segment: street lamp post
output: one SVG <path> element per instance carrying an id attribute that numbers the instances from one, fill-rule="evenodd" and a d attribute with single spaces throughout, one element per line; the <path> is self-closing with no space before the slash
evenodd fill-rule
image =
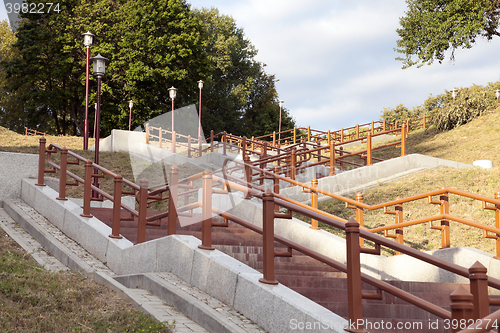
<path id="1" fill-rule="evenodd" d="M 89 32 L 81 34 L 84 36 L 84 44 L 86 48 L 86 92 L 85 109 L 84 132 L 84 138 L 83 149 L 88 151 L 88 139 L 89 133 L 88 114 L 89 92 L 89 65 L 90 47 L 93 43 L 93 38 L 95 35 Z"/>
<path id="2" fill-rule="evenodd" d="M 196 83 L 198 83 L 199 91 L 199 122 L 198 133 L 198 137 L 199 143 L 201 140 L 201 115 L 202 109 L 201 111 L 202 95 L 203 82 L 204 81 L 200 80 Z"/>
<path id="3" fill-rule="evenodd" d="M 171 137 L 172 147 L 172 152 L 176 153 L 176 137 L 174 123 L 174 101 L 176 96 L 177 88 L 174 88 L 172 85 L 172 87 L 168 89 L 170 98 L 171 98 L 172 108 L 171 106 L 172 112 L 172 127 L 171 131 L 172 131 Z"/>
<path id="4" fill-rule="evenodd" d="M 452 91 L 452 96 L 454 103 L 457 95 L 458 89 L 454 88 Z"/>
<path id="5" fill-rule="evenodd" d="M 93 72 L 97 79 L 97 105 L 96 109 L 95 122 L 95 158 L 94 163 L 97 164 L 99 163 L 99 149 L 100 127 L 100 116 L 101 94 L 101 79 L 105 72 L 105 67 L 109 60 L 99 54 L 89 60 L 93 60 Z M 94 176 L 94 186 L 98 188 L 99 186 L 98 182 L 98 178 Z M 93 191 L 92 197 L 97 198 L 99 193 Z M 98 172 L 96 168 L 94 171 L 95 176 Z"/>
<path id="6" fill-rule="evenodd" d="M 497 105 L 499 103 L 500 91 L 500 90 L 497 89 L 495 92 L 496 99 L 497 101 Z"/>
<path id="7" fill-rule="evenodd" d="M 282 100 L 279 101 L 280 110 L 279 127 L 278 141 L 278 145 L 280 145 L 281 131 L 281 122 L 282 108 L 284 101 Z"/>
<path id="8" fill-rule="evenodd" d="M 129 116 L 129 131 L 131 131 L 131 121 L 132 109 L 134 104 L 133 100 L 130 100 L 129 103 L 129 107 L 130 111 Z"/>

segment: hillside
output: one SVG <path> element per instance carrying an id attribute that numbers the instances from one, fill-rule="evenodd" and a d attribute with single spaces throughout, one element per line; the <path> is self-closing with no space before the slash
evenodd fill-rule
<path id="1" fill-rule="evenodd" d="M 466 169 L 443 168 L 421 172 L 397 181 L 381 185 L 376 188 L 364 191 L 364 202 L 372 205 L 393 200 L 398 196 L 402 198 L 439 189 L 444 186 L 482 195 L 493 198 L 496 191 L 500 190 L 500 152 L 497 148 L 500 137 L 500 108 L 495 111 L 484 115 L 465 125 L 446 132 L 439 132 L 434 127 L 424 130 L 419 130 L 410 133 L 407 146 L 408 154 L 417 153 L 472 164 L 474 160 L 485 159 L 492 160 L 495 168 L 489 169 L 474 168 Z M 451 246 L 471 246 L 491 253 L 495 252 L 495 240 L 482 238 L 482 231 L 453 222 L 451 222 Z M 479 202 L 450 195 L 450 213 L 471 220 L 493 226 L 495 221 L 494 211 L 483 210 Z M 406 244 L 422 250 L 431 250 L 439 248 L 441 240 L 439 231 L 429 229 L 426 223 L 404 229 L 404 236 Z M 408 221 L 437 214 L 439 213 L 439 206 L 431 205 L 424 200 L 404 205 L 404 220 Z M 380 211 L 374 212 L 365 211 L 365 226 L 372 228 L 394 223 L 394 216 L 384 214 Z M 343 202 L 335 201 L 320 204 L 320 209 L 327 211 L 335 215 L 346 218 L 355 217 L 354 210 L 346 209 Z M 382 153 L 377 155 L 385 158 L 390 157 Z"/>
<path id="2" fill-rule="evenodd" d="M 417 153 L 472 164 L 473 160 L 488 159 L 493 161 L 495 168 L 488 170 L 476 168 L 458 170 L 447 168 L 425 171 L 397 181 L 382 185 L 364 192 L 364 203 L 375 204 L 393 200 L 398 196 L 405 197 L 438 189 L 442 186 L 454 188 L 491 197 L 500 189 L 499 178 L 500 152 L 495 148 L 500 137 L 500 108 L 474 120 L 470 123 L 446 132 L 439 132 L 433 127 L 423 130 L 418 130 L 410 133 L 407 146 L 408 154 Z M 493 253 L 495 249 L 495 242 L 489 239 L 485 240 L 479 230 L 471 231 L 469 227 L 451 223 L 451 246 L 470 246 Z M 480 203 L 450 196 L 450 213 L 493 226 L 495 221 L 494 212 L 481 209 Z M 425 223 L 405 229 L 405 242 L 413 247 L 425 250 L 437 249 L 440 245 L 440 231 L 430 230 Z M 0 150 L 37 153 L 39 137 L 25 136 L 0 128 Z M 128 155 L 124 153 L 104 153 L 100 155 L 102 166 L 121 174 L 127 179 L 133 179 Z M 438 206 L 428 204 L 426 200 L 404 205 L 404 220 L 406 221 L 436 214 L 440 211 Z M 48 137 L 47 141 L 66 146 L 82 156 L 93 159 L 93 152 L 81 151 L 82 138 L 68 137 Z M 372 227 L 395 223 L 392 216 L 381 212 L 366 212 L 365 213 L 365 226 Z M 354 217 L 354 211 L 346 208 L 342 202 L 330 201 L 319 205 L 321 209 L 345 218 Z M 79 188 L 68 188 L 68 195 L 80 198 Z M 375 154 L 384 158 L 390 158 L 395 152 L 383 151 Z M 104 180 L 102 188 L 111 191 L 112 182 Z"/>

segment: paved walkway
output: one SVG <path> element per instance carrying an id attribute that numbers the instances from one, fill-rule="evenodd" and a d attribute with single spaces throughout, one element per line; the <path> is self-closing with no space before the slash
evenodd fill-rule
<path id="1" fill-rule="evenodd" d="M 92 270 L 105 278 L 98 279 L 106 284 L 111 284 L 115 290 L 117 286 L 125 298 L 160 321 L 175 322 L 174 332 L 182 333 L 193 332 L 208 332 L 207 330 L 156 296 L 145 290 L 128 288 L 118 283 L 112 279 L 115 275 L 107 266 L 88 252 L 77 243 L 69 238 L 31 207 L 20 199 L 14 199 L 13 202 L 35 223 L 39 225 L 70 251 L 89 266 Z M 70 269 L 56 258 L 45 251 L 40 243 L 38 242 L 6 213 L 4 209 L 0 208 L 0 227 L 25 250 L 41 265 L 47 269 L 56 272 Z M 191 286 L 171 273 L 156 273 L 156 275 L 174 285 L 195 298 L 197 302 L 202 302 L 210 306 L 225 318 L 228 322 L 236 325 L 244 332 L 265 332 L 264 330 L 231 308 L 197 288 Z"/>

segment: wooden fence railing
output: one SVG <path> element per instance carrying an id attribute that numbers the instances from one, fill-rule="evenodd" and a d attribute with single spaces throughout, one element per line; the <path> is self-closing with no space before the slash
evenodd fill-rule
<path id="1" fill-rule="evenodd" d="M 167 217 L 167 226 L 170 235 L 175 234 L 178 214 L 201 206 L 202 212 L 200 223 L 202 224 L 201 249 L 212 250 L 212 227 L 225 226 L 230 221 L 252 230 L 262 235 L 264 261 L 262 283 L 276 284 L 274 259 L 281 254 L 276 253 L 274 242 L 281 243 L 290 249 L 289 254 L 294 250 L 346 273 L 348 282 L 347 286 L 348 318 L 350 322 L 361 323 L 355 327 L 355 331 L 363 331 L 363 299 L 381 300 L 383 293 L 391 294 L 443 319 L 458 322 L 469 318 L 478 320 L 488 315 L 490 304 L 500 305 L 499 301 L 491 299 L 488 294 L 488 286 L 500 290 L 500 280 L 487 275 L 487 269 L 478 262 L 468 269 L 377 235 L 364 228 L 354 219 L 347 221 L 296 201 L 284 197 L 253 184 L 251 178 L 239 178 L 234 176 L 234 168 L 245 170 L 246 174 L 263 173 L 274 183 L 284 178 L 249 164 L 232 160 L 233 167 L 226 163 L 222 171 L 223 177 L 218 176 L 207 170 L 202 173 L 179 180 L 176 176 L 178 169 L 174 165 L 170 170 L 170 182 L 150 188 L 146 179 L 141 180 L 139 185 L 126 180 L 120 176 L 73 153 L 62 147 L 52 144 L 45 148 L 45 137 L 40 140 L 39 171 L 37 186 L 44 186 L 44 173 L 60 171 L 59 200 L 65 200 L 65 186 L 83 184 L 84 188 L 84 201 L 82 217 L 90 217 L 91 189 L 113 202 L 113 220 L 111 237 L 121 237 L 119 233 L 122 208 L 138 218 L 138 243 L 145 241 L 145 231 L 148 224 L 162 225 L 162 218 Z M 412 257 L 447 271 L 469 279 L 471 294 L 461 286 L 450 295 L 450 311 L 422 299 L 393 285 L 361 272 L 360 253 L 379 255 L 382 246 Z M 286 238 L 274 233 L 274 219 L 279 218 L 291 218 L 292 211 L 345 232 L 347 260 L 346 264 L 342 263 Z M 256 226 L 251 221 L 247 221 L 212 206 L 212 194 L 242 191 L 248 197 L 261 199 L 263 210 L 263 228 Z M 178 206 L 177 198 L 186 192 L 179 193 L 179 188 L 190 189 L 193 181 L 202 178 L 202 193 L 197 202 Z M 93 167 L 115 180 L 113 194 L 109 194 L 92 185 L 92 177 L 102 177 L 92 172 Z M 366 205 L 359 201 L 341 198 L 358 210 L 367 209 L 385 208 L 403 203 L 402 199 L 374 206 Z M 148 205 L 161 201 L 168 201 L 168 211 L 147 218 Z M 138 210 L 121 204 L 121 197 L 125 193 L 135 194 L 138 204 Z M 467 197 L 482 201 L 484 205 L 493 204 L 497 213 L 500 206 L 500 200 L 467 194 Z M 85 163 L 82 177 L 68 171 L 68 164 L 78 165 L 81 161 Z M 419 195 L 428 198 L 447 193 L 464 194 L 450 188 Z M 376 287 L 379 292 L 372 294 L 362 292 L 362 281 Z M 292 183 L 314 192 L 325 194 L 322 190 L 288 179 Z M 212 221 L 212 213 L 222 216 L 226 223 L 216 223 Z M 374 249 L 369 249 L 362 246 L 364 239 L 374 243 Z M 52 155 L 60 153 L 60 165 L 53 161 Z M 452 219 L 447 212 L 440 214 L 439 219 Z M 500 228 L 488 228 L 489 231 L 499 234 Z M 128 186 L 131 191 L 122 191 L 121 184 Z M 53 170 L 45 170 L 46 161 Z M 67 177 L 73 178 L 74 183 L 67 183 Z M 458 332 L 463 327 L 457 326 L 452 332 Z M 440 204 L 446 206 L 446 200 L 442 198 Z M 288 213 L 281 213 L 279 207 L 285 209 Z M 489 316 L 495 318 L 499 315 L 495 313 Z M 68 155 L 75 161 L 67 161 Z M 169 196 L 163 195 L 168 190 Z M 215 184 L 222 188 L 214 188 Z M 279 187 L 274 186 L 275 192 Z"/>

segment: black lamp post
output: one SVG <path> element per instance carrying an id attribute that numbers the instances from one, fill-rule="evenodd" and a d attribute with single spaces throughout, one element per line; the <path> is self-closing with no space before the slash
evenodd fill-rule
<path id="1" fill-rule="evenodd" d="M 90 47 L 93 43 L 93 38 L 95 35 L 89 32 L 81 34 L 84 36 L 84 44 L 86 48 L 86 92 L 85 109 L 84 132 L 84 138 L 83 149 L 88 151 L 89 124 L 88 123 L 88 113 L 89 91 L 89 65 Z"/>
<path id="2" fill-rule="evenodd" d="M 95 119 L 95 158 L 94 163 L 97 164 L 99 163 L 99 149 L 100 127 L 100 115 L 101 93 L 101 79 L 105 72 L 105 67 L 109 60 L 99 54 L 89 60 L 93 60 L 93 72 L 97 79 L 97 105 Z M 99 188 L 98 178 L 94 176 L 94 186 Z M 96 198 L 98 197 L 98 193 L 93 191 L 93 197 Z M 95 169 L 94 172 L 96 174 L 99 172 Z"/>

